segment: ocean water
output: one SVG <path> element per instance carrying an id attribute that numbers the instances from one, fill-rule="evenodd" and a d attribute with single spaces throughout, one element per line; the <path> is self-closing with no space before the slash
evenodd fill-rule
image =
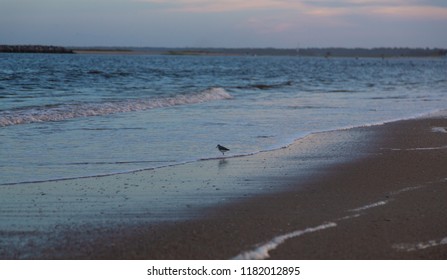
<path id="1" fill-rule="evenodd" d="M 294 140 L 314 132 L 379 123 L 410 117 L 447 108 L 447 58 L 395 58 L 391 59 L 341 58 L 188 56 L 107 55 L 0 54 L 0 185 L 112 174 L 173 165 L 222 156 L 215 147 L 220 144 L 232 149 L 226 156 L 246 155 L 277 148 L 290 144 Z"/>

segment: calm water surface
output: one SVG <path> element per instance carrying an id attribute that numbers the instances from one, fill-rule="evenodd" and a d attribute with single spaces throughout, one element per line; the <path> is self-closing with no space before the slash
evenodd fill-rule
<path id="1" fill-rule="evenodd" d="M 447 108 L 447 60 L 435 58 L 417 59 L 371 59 L 279 57 L 231 57 L 87 55 L 5 54 L 0 55 L 0 184 L 92 176 L 165 166 L 219 156 L 216 145 L 221 144 L 231 149 L 229 155 L 243 155 L 280 147 L 312 132 L 370 124 L 403 118 Z"/>

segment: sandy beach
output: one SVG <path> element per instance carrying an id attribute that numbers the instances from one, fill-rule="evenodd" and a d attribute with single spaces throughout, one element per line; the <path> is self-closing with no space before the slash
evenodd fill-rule
<path id="1" fill-rule="evenodd" d="M 107 176 L 26 184 L 0 185 L 0 259 L 270 259 L 447 259 L 447 221 L 445 200 L 447 196 L 447 118 L 441 114 L 422 118 L 400 121 L 379 125 L 317 133 L 308 136 L 285 148 L 241 157 L 212 159 L 157 169 Z"/>

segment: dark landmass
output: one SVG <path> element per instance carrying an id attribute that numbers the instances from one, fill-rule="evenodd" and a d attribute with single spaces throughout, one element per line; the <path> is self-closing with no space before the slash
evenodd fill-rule
<path id="1" fill-rule="evenodd" d="M 357 48 L 352 49 L 346 48 L 310 48 L 308 49 L 300 49 L 298 52 L 299 55 L 308 56 L 323 56 L 328 57 L 332 56 L 337 57 L 428 57 L 447 56 L 447 49 L 413 48 L 375 48 L 371 49 Z"/>
<path id="2" fill-rule="evenodd" d="M 165 55 L 186 55 L 231 56 L 293 56 L 316 57 L 374 57 L 379 58 L 402 57 L 443 57 L 447 56 L 447 49 L 433 48 L 374 48 L 370 49 L 364 48 L 313 48 L 291 49 L 263 48 L 173 48 L 151 47 L 66 47 L 38 45 L 0 45 L 0 52 L 13 53 L 66 53 L 89 54 L 142 54 Z"/>
<path id="3" fill-rule="evenodd" d="M 213 54 L 241 55 L 262 56 L 298 56 L 321 57 L 413 57 L 446 56 L 447 50 L 443 49 L 422 49 L 400 48 L 376 48 L 372 49 L 354 48 L 356 49 L 348 48 L 315 48 L 293 49 L 258 48 L 253 48 L 251 49 L 245 48 L 239 49 L 186 49 L 170 50 L 167 54 L 181 54 L 200 53 L 212 55 Z"/>
<path id="4" fill-rule="evenodd" d="M 260 48 L 176 48 L 128 47 L 122 48 L 112 47 L 80 47 L 72 49 L 77 53 L 109 53 L 114 52 L 119 53 L 142 54 L 180 55 L 223 55 L 246 56 L 294 56 L 317 57 L 377 57 L 381 58 L 392 57 L 443 57 L 447 55 L 447 49 L 431 48 L 374 48 L 370 49 L 362 48 L 314 48 L 292 49 Z"/>
<path id="5" fill-rule="evenodd" d="M 0 45 L 0 52 L 7 53 L 73 53 L 73 50 L 63 47 L 57 46 L 35 45 Z"/>

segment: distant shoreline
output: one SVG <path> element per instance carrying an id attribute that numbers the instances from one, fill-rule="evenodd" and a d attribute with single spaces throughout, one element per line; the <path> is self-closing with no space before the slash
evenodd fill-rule
<path id="1" fill-rule="evenodd" d="M 48 45 L 0 45 L 0 53 L 60 53 L 73 53 L 73 50 L 64 47 Z"/>
<path id="2" fill-rule="evenodd" d="M 82 54 L 118 54 L 141 55 L 187 55 L 210 56 L 292 56 L 315 57 L 362 57 L 381 58 L 404 57 L 447 57 L 447 49 L 435 48 L 332 48 L 313 48 L 291 49 L 263 48 L 190 48 L 136 47 L 66 47 L 38 45 L 0 45 L 0 53 L 59 53 Z"/>
<path id="3" fill-rule="evenodd" d="M 314 48 L 292 49 L 262 48 L 153 48 L 149 47 L 145 48 L 130 47 L 126 48 L 106 47 L 79 47 L 73 49 L 74 53 L 81 54 L 137 54 L 160 55 L 174 55 L 178 56 L 185 55 L 210 56 L 292 56 L 315 57 L 362 57 L 381 58 L 404 57 L 443 57 L 447 56 L 447 49 L 397 48 L 375 48 L 371 49 L 361 48 Z"/>

